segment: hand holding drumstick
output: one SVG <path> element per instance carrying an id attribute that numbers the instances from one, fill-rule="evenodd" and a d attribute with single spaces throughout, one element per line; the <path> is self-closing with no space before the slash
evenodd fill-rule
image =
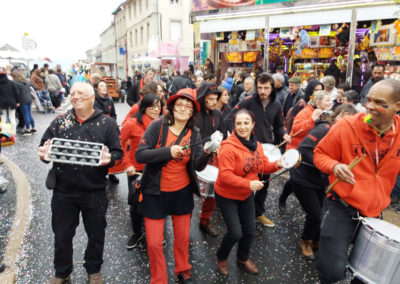
<path id="1" fill-rule="evenodd" d="M 285 144 L 286 143 L 288 143 L 288 140 L 286 140 L 284 141 L 278 145 L 275 146 L 271 151 L 271 152 L 278 148 L 279 148 Z M 291 136 L 290 137 L 289 135 L 290 139 L 296 136 L 304 130 L 302 129 L 301 129 L 295 133 Z"/>

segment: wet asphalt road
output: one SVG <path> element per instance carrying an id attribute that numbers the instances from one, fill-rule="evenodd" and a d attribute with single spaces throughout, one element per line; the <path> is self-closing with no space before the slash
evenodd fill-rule
<path id="1" fill-rule="evenodd" d="M 195 196 L 195 208 L 193 213 L 191 231 L 190 261 L 193 266 L 192 271 L 194 283 L 318 283 L 314 262 L 304 260 L 301 255 L 299 244 L 301 231 L 304 220 L 303 212 L 294 196 L 288 199 L 288 213 L 280 214 L 277 205 L 278 197 L 284 181 L 278 177 L 271 183 L 266 203 L 267 211 L 266 215 L 276 223 L 275 228 L 265 228 L 258 225 L 250 256 L 259 268 L 259 275 L 255 276 L 246 273 L 236 267 L 236 246 L 228 259 L 229 269 L 229 277 L 223 277 L 218 274 L 216 267 L 216 251 L 225 231 L 225 226 L 218 208 L 214 213 L 210 222 L 220 231 L 220 237 L 212 238 L 201 233 L 198 228 L 198 219 L 202 201 Z M 34 283 L 45 283 L 53 274 L 53 237 L 51 226 L 50 200 L 52 192 L 45 188 L 44 183 L 50 165 L 40 161 L 36 154 L 37 147 L 43 133 L 56 114 L 40 114 L 33 110 L 34 117 L 37 125 L 38 133 L 29 137 L 20 136 L 17 143 L 12 147 L 3 148 L 3 153 L 14 162 L 25 172 L 32 187 L 33 210 L 32 223 L 24 240 L 19 267 L 17 282 L 21 284 Z M 147 254 L 144 247 L 128 251 L 125 246 L 131 232 L 127 202 L 127 184 L 125 174 L 119 174 L 120 183 L 116 186 L 108 188 L 109 205 L 107 213 L 107 223 L 106 240 L 102 270 L 106 283 L 149 283 L 150 273 Z M 83 226 L 79 225 L 74 241 L 74 262 L 73 283 L 87 283 L 87 275 L 83 265 L 83 256 L 87 241 Z M 167 261 L 169 283 L 174 283 L 173 237 L 170 220 L 167 218 L 166 243 L 164 250 Z M 116 103 L 118 121 L 121 121 L 130 108 L 127 104 Z"/>

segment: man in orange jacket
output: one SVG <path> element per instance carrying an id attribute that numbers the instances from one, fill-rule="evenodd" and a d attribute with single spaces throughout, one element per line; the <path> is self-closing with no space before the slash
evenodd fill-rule
<path id="1" fill-rule="evenodd" d="M 337 178 L 339 182 L 327 196 L 323 207 L 319 250 L 317 263 L 317 267 L 321 283 L 332 283 L 345 278 L 348 249 L 357 229 L 359 215 L 369 217 L 379 217 L 381 213 L 390 203 L 390 195 L 400 170 L 400 117 L 396 114 L 400 109 L 400 81 L 388 79 L 376 83 L 371 89 L 367 97 L 366 107 L 368 114 L 359 114 L 343 119 L 333 126 L 331 130 L 317 146 L 314 152 L 314 164 L 322 171 L 330 175 L 330 184 Z M 365 155 L 366 155 L 352 171 L 348 169 L 348 165 L 356 158 Z M 355 278 L 352 283 L 359 281 Z"/>

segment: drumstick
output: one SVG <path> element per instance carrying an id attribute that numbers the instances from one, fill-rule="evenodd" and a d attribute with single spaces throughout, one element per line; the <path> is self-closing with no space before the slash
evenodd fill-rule
<path id="1" fill-rule="evenodd" d="M 366 157 L 366 154 L 362 155 L 364 156 L 357 157 L 348 165 L 348 169 L 351 170 L 358 164 L 359 164 L 364 157 Z M 326 191 L 326 193 L 329 193 L 333 188 L 339 181 L 339 179 L 336 179 L 328 188 Z"/>
<path id="2" fill-rule="evenodd" d="M 211 141 L 211 138 L 209 137 L 202 139 L 201 142 L 190 144 L 191 145 L 182 146 L 183 148 L 188 149 L 198 145 L 202 144 L 206 142 Z"/>
<path id="3" fill-rule="evenodd" d="M 267 180 L 263 181 L 263 183 L 265 183 L 271 181 L 271 180 L 276 178 L 285 173 L 289 171 L 291 169 L 286 169 L 284 170 L 278 174 L 272 177 L 271 177 Z"/>
<path id="4" fill-rule="evenodd" d="M 275 146 L 270 152 L 274 151 L 275 149 L 279 148 L 285 144 L 286 143 L 288 142 L 286 141 L 284 141 L 278 145 Z M 296 133 L 291 136 L 291 138 L 295 137 L 296 136 L 304 130 L 302 129 L 300 129 L 300 130 L 296 132 Z"/>

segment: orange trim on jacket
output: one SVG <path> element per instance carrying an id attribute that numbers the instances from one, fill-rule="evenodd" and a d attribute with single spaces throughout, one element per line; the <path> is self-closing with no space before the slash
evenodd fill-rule
<path id="1" fill-rule="evenodd" d="M 343 182 L 339 182 L 333 189 L 346 203 L 359 210 L 364 216 L 373 217 L 378 217 L 381 213 L 390 203 L 390 194 L 395 184 L 396 179 L 400 172 L 400 135 L 398 134 L 400 125 L 400 117 L 395 115 L 394 127 L 387 132 L 384 137 L 381 138 L 374 129 L 367 125 L 363 120 L 366 114 L 362 113 L 353 116 L 344 118 L 335 124 L 325 137 L 321 140 L 314 151 L 314 162 L 317 168 L 330 175 L 330 183 L 337 179 L 333 173 L 334 166 L 339 163 L 350 164 L 355 157 L 364 155 L 362 154 L 367 152 L 367 156 L 352 170 L 355 180 L 355 184 L 353 185 Z"/>
<path id="2" fill-rule="evenodd" d="M 249 197 L 252 192 L 250 189 L 250 181 L 259 180 L 258 175 L 260 172 L 265 174 L 274 172 L 279 169 L 274 162 L 270 162 L 264 154 L 262 146 L 258 141 L 256 151 L 252 152 L 242 144 L 235 134 L 232 134 L 228 139 L 222 142 L 219 152 L 219 158 L 218 162 L 219 170 L 218 176 L 214 186 L 216 193 L 226 198 L 238 200 L 244 200 Z"/>
<path id="3" fill-rule="evenodd" d="M 136 171 L 143 171 L 145 164 L 138 163 L 135 159 L 135 153 L 137 149 L 141 139 L 145 131 L 152 121 L 150 117 L 145 114 L 143 114 L 142 120 L 143 124 L 139 124 L 136 117 L 132 117 L 127 119 L 121 130 L 121 140 L 122 148 L 124 152 L 123 160 L 123 164 L 125 171 L 129 166 L 134 166 Z M 127 150 L 129 146 L 129 151 Z"/>
<path id="4" fill-rule="evenodd" d="M 308 104 L 295 116 L 290 135 L 291 136 L 297 132 L 302 129 L 302 131 L 294 137 L 292 139 L 291 143 L 287 145 L 287 150 L 294 148 L 297 148 L 298 146 L 301 142 L 307 135 L 311 129 L 315 126 L 315 122 L 312 118 L 312 114 L 315 109 L 314 107 L 309 104 Z"/>

